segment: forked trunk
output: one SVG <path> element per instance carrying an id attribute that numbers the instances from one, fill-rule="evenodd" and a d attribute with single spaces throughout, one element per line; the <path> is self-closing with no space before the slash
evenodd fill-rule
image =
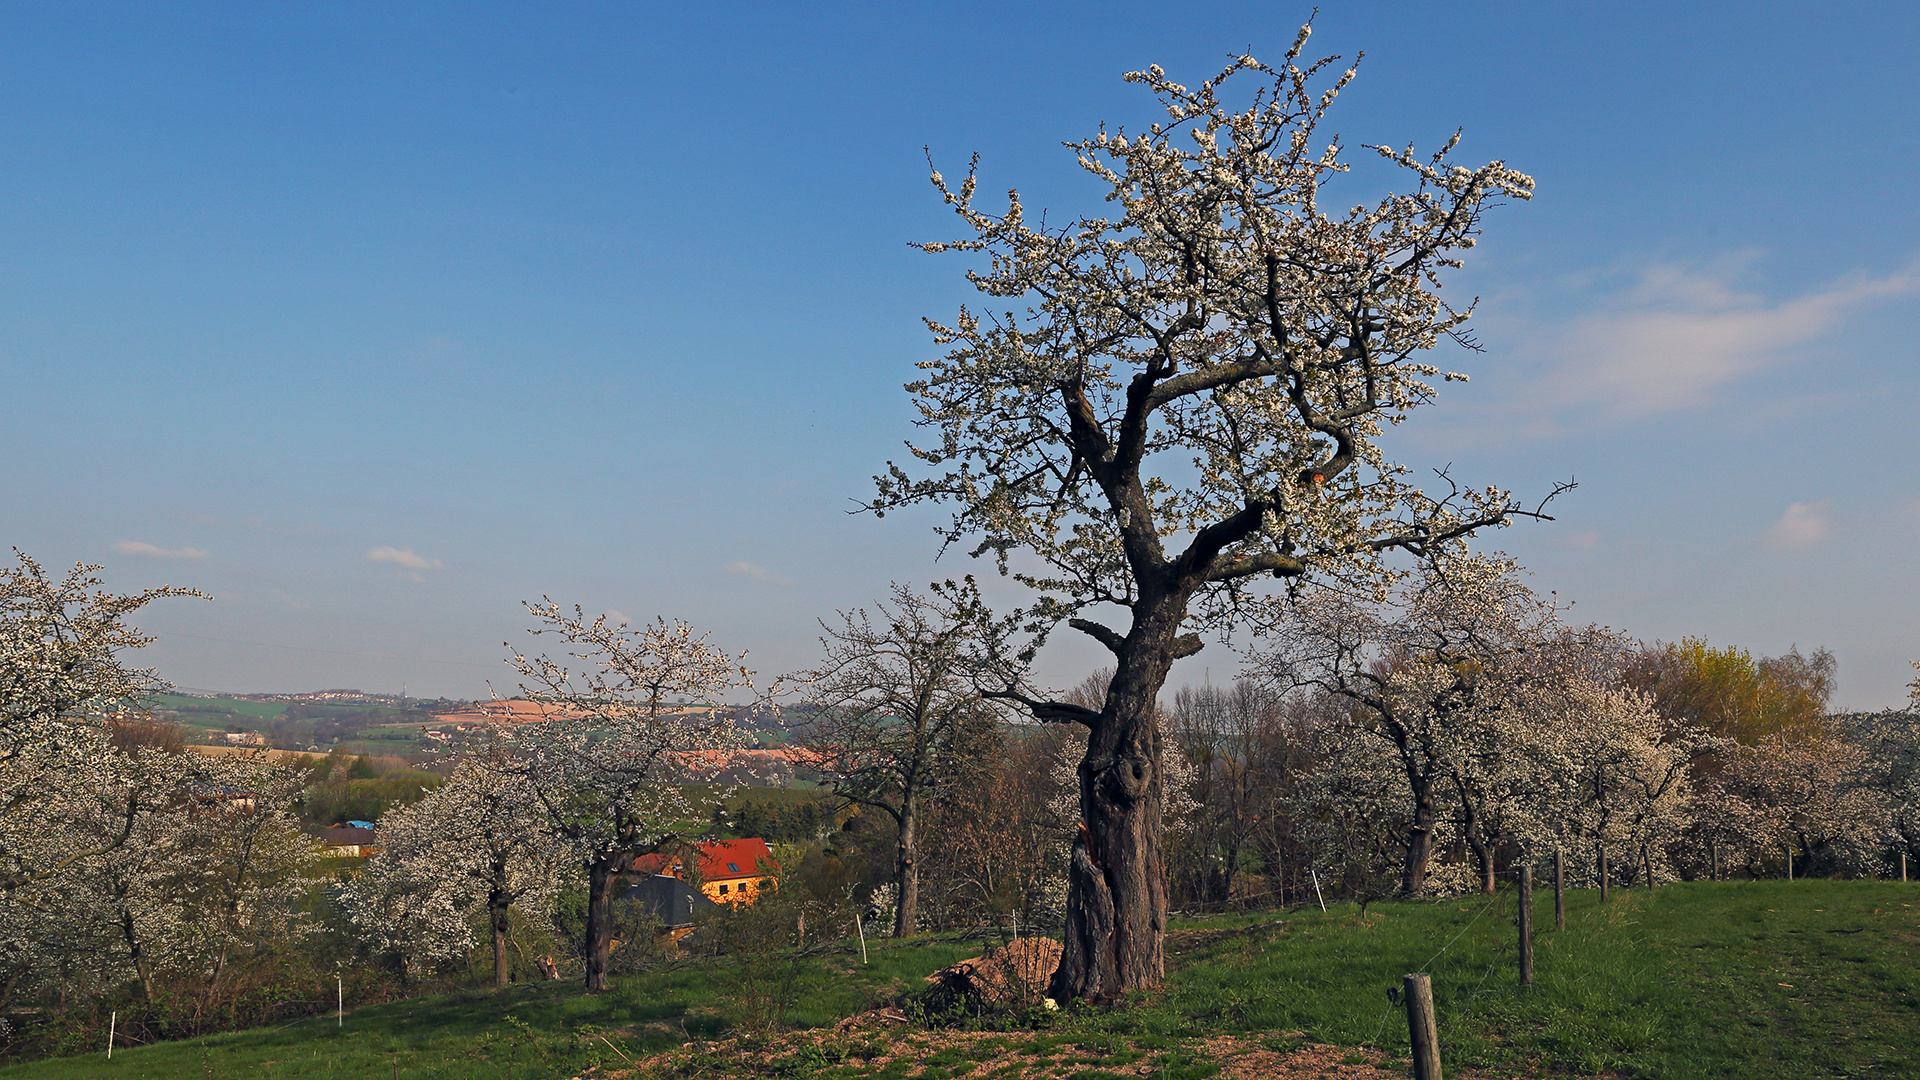
<path id="1" fill-rule="evenodd" d="M 140 988 L 141 999 L 151 1001 L 153 996 L 151 976 L 147 959 L 135 928 L 133 914 L 130 909 L 123 909 L 121 916 L 121 927 L 124 941 L 134 968 Z"/>
<path id="2" fill-rule="evenodd" d="M 916 801 L 912 793 L 904 797 L 900 819 L 895 874 L 897 890 L 897 901 L 894 925 L 892 931 L 894 938 L 913 937 L 917 920 L 918 869 L 917 863 Z"/>
<path id="3" fill-rule="evenodd" d="M 1495 867 L 1492 853 L 1488 845 L 1475 837 L 1467 841 L 1475 859 L 1480 878 L 1480 890 L 1483 895 L 1493 896 L 1496 892 Z"/>
<path id="4" fill-rule="evenodd" d="M 494 964 L 494 986 L 505 987 L 509 980 L 509 967 L 507 950 L 509 923 L 509 896 L 497 888 L 491 892 L 489 899 L 489 916 L 492 933 Z"/>
<path id="5" fill-rule="evenodd" d="M 1164 978 L 1165 885 L 1161 838 L 1163 798 L 1159 765 L 1161 748 L 1154 705 L 1171 663 L 1173 631 L 1180 620 L 1176 612 L 1171 619 L 1139 619 L 1110 686 L 1104 708 L 1090 730 L 1086 754 L 1078 768 L 1082 822 L 1072 846 L 1062 959 L 1050 982 L 1049 995 L 1057 1000 L 1082 999 L 1109 1001 L 1128 991 L 1158 986 Z"/>
<path id="6" fill-rule="evenodd" d="M 1460 793 L 1464 814 L 1464 839 L 1474 859 L 1481 882 L 1481 893 L 1491 896 L 1496 892 L 1494 857 L 1491 847 L 1482 835 L 1479 808 L 1463 786 Z"/>
<path id="7" fill-rule="evenodd" d="M 589 868 L 589 890 L 584 958 L 585 964 L 585 989 L 589 994 L 607 991 L 611 952 L 612 916 L 611 905 L 623 857 L 612 855 L 601 855 L 594 859 Z"/>
<path id="8" fill-rule="evenodd" d="M 1430 781 L 1413 775 L 1415 804 L 1413 820 L 1409 828 L 1407 849 L 1400 891 L 1403 896 L 1416 896 L 1423 890 L 1431 855 L 1435 825 L 1435 815 Z"/>

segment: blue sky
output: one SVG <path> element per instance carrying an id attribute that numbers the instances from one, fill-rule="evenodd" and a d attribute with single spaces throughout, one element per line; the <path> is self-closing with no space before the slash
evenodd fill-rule
<path id="1" fill-rule="evenodd" d="M 978 150 L 985 190 L 1018 186 L 1029 203 L 1077 213 L 1098 204 L 1059 141 L 1153 118 L 1151 99 L 1119 75 L 1155 62 L 1193 83 L 1241 49 L 1277 59 L 1310 9 L 1303 4 L 1077 5 L 9 5 L 0 19 L 0 539 L 50 563 L 105 562 L 112 585 L 195 584 L 218 600 L 166 602 L 139 620 L 161 637 L 144 658 L 184 686 L 238 691 L 346 686 L 470 697 L 504 681 L 501 642 L 524 633 L 523 598 L 689 619 L 769 673 L 809 661 L 817 616 L 972 566 L 952 555 L 936 565 L 931 516 L 847 514 L 912 430 L 902 384 L 934 349 L 919 323 L 970 299 L 959 262 L 906 247 L 953 231 L 926 179 L 925 146 L 950 174 Z M 1484 357 L 1440 357 L 1475 378 L 1399 435 L 1403 459 L 1529 492 L 1577 476 L 1558 522 L 1495 536 L 1577 614 L 1652 639 L 1694 634 L 1768 654 L 1827 645 L 1841 658 L 1841 705 L 1897 704 L 1920 651 L 1920 440 L 1909 417 L 1920 388 L 1920 216 L 1912 210 L 1920 167 L 1920 12 L 1908 4 L 1466 5 L 1323 3 L 1310 52 L 1368 55 L 1329 123 L 1349 142 L 1435 145 L 1463 126 L 1463 159 L 1503 158 L 1539 179 L 1535 201 L 1498 210 L 1457 289 L 1479 294 Z M 1085 645 L 1051 645 L 1042 673 L 1070 684 L 1100 659 Z M 1177 669 L 1175 679 L 1221 678 L 1232 657 L 1214 648 Z"/>

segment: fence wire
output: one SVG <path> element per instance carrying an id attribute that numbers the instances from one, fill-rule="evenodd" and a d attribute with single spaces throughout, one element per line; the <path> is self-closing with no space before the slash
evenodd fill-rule
<path id="1" fill-rule="evenodd" d="M 1499 896 L 1482 896 L 1483 902 L 1478 911 L 1437 951 L 1411 971 L 1433 974 L 1434 964 L 1443 957 L 1496 906 Z M 1405 1002 L 1393 1000 L 1391 988 L 1389 1003 L 1382 1012 L 1374 1036 L 1361 1045 L 1383 1050 L 1380 1041 L 1393 1014 L 1404 1008 Z M 1505 957 L 1506 947 L 1496 945 L 1496 952 L 1477 984 L 1462 1000 L 1466 1003 L 1471 1003 L 1483 995 L 1485 986 L 1491 975 Z M 1505 877 L 1511 874 L 1517 878 L 1517 871 L 1507 871 L 1496 876 Z"/>

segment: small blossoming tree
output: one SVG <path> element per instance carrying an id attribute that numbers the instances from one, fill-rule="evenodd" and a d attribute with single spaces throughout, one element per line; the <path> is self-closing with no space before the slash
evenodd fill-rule
<path id="1" fill-rule="evenodd" d="M 992 704 L 979 694 L 979 684 L 1004 682 L 1020 673 L 1003 658 L 1005 640 L 1017 630 L 1017 618 L 997 617 L 985 606 L 973 579 L 936 585 L 928 594 L 895 584 L 890 601 L 841 614 L 837 624 L 823 623 L 823 658 L 817 666 L 792 676 L 815 713 L 803 740 L 841 798 L 886 813 L 896 825 L 893 936 L 912 936 L 919 914 L 921 830 L 927 803 L 959 778 L 969 759 L 993 743 L 999 719 Z"/>
<path id="2" fill-rule="evenodd" d="M 483 915 L 491 940 L 495 986 L 506 986 L 509 974 L 508 937 L 513 909 L 537 921 L 545 918 L 558 887 L 559 874 L 568 855 L 549 831 L 548 817 L 529 780 L 497 744 L 459 758 L 447 780 L 418 803 L 386 813 L 379 823 L 381 848 L 359 878 L 342 891 L 343 906 L 380 949 L 398 954 L 409 972 L 470 955 L 475 917 Z"/>
<path id="3" fill-rule="evenodd" d="M 532 633 L 558 638 L 581 670 L 543 654 L 531 657 L 511 647 L 511 662 L 523 679 L 522 690 L 555 707 L 548 719 L 507 729 L 506 753 L 547 816 L 547 828 L 566 845 L 587 875 L 588 889 L 584 984 L 589 992 L 605 991 L 612 948 L 612 904 L 617 885 L 634 858 L 678 842 L 680 823 L 700 818 L 681 785 L 715 779 L 747 743 L 742 733 L 717 712 L 718 697 L 732 687 L 750 685 L 751 672 L 688 625 L 661 619 L 636 629 L 601 616 L 589 621 L 578 607 L 569 612 L 549 601 L 527 607 L 542 625 Z"/>

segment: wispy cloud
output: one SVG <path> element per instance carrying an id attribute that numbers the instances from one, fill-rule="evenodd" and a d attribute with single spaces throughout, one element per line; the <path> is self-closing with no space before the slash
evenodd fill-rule
<path id="1" fill-rule="evenodd" d="M 1762 536 L 1766 546 L 1775 550 L 1791 550 L 1809 547 L 1819 543 L 1828 536 L 1830 529 L 1827 513 L 1830 504 L 1824 501 L 1817 503 L 1796 502 L 1790 505 L 1783 514 Z"/>
<path id="2" fill-rule="evenodd" d="M 1548 361 L 1546 372 L 1515 387 L 1503 408 L 1525 410 L 1527 434 L 1552 435 L 1570 424 L 1630 421 L 1710 403 L 1720 389 L 1793 360 L 1855 310 L 1878 300 L 1920 292 L 1920 263 L 1881 277 L 1858 272 L 1796 296 L 1774 301 L 1736 287 L 1733 280 L 1754 253 L 1747 253 L 1704 270 L 1663 264 L 1642 269 L 1626 287 L 1603 299 L 1596 310 L 1582 317 L 1536 329 L 1529 352 Z"/>
<path id="3" fill-rule="evenodd" d="M 119 553 L 153 558 L 174 559 L 197 559 L 206 557 L 209 552 L 191 547 L 167 549 L 142 541 L 122 540 L 113 545 Z"/>
<path id="4" fill-rule="evenodd" d="M 409 550 L 385 546 L 371 549 L 366 556 L 369 561 L 389 563 L 413 570 L 439 570 L 444 568 L 438 559 L 427 559 Z"/>
<path id="5" fill-rule="evenodd" d="M 793 581 L 765 569 L 745 561 L 737 561 L 722 568 L 725 572 L 776 585 L 791 585 Z"/>
<path id="6" fill-rule="evenodd" d="M 1560 539 L 1561 543 L 1568 548 L 1576 550 L 1593 550 L 1599 546 L 1602 538 L 1599 530 L 1580 530 L 1566 533 Z"/>

